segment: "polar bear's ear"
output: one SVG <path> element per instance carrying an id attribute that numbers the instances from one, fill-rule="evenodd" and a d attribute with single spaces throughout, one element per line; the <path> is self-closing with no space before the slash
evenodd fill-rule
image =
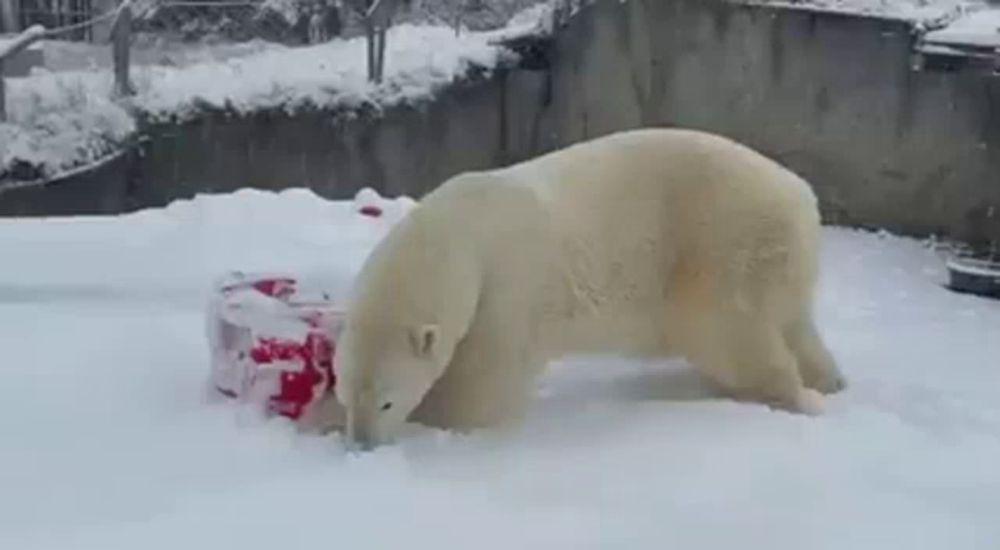
<path id="1" fill-rule="evenodd" d="M 424 324 L 412 328 L 410 332 L 411 343 L 415 352 L 419 357 L 426 358 L 434 354 L 439 337 L 439 327 L 434 324 Z"/>

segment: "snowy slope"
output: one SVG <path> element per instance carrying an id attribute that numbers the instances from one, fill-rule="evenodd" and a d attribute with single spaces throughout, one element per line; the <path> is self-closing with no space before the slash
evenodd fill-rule
<path id="1" fill-rule="evenodd" d="M 337 439 L 302 435 L 281 419 L 265 421 L 231 403 L 208 399 L 202 391 L 208 369 L 202 312 L 210 279 L 225 269 L 288 269 L 325 280 L 343 292 L 360 262 L 388 224 L 354 215 L 348 204 L 325 202 L 302 190 L 275 194 L 245 191 L 229 196 L 205 197 L 123 217 L 0 221 L 0 350 L 0 548 L 22 550 L 401 548 L 551 549 L 630 548 L 815 550 L 904 549 L 993 550 L 1000 547 L 1000 398 L 1000 302 L 953 294 L 940 287 L 943 276 L 940 258 L 917 242 L 838 229 L 826 230 L 820 322 L 851 381 L 849 390 L 830 401 L 828 415 L 809 419 L 711 397 L 683 365 L 591 358 L 554 364 L 528 423 L 515 431 L 456 437 L 417 428 L 398 445 L 360 456 L 347 456 Z"/>

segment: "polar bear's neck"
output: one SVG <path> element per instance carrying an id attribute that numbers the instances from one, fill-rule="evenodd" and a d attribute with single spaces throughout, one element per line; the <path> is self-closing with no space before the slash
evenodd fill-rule
<path id="1" fill-rule="evenodd" d="M 451 229 L 435 217 L 426 216 L 418 206 L 394 227 L 375 249 L 358 278 L 362 282 L 356 301 L 358 305 L 357 315 L 361 317 L 382 318 L 386 312 L 374 309 L 392 307 L 394 321 L 411 326 L 432 323 L 440 326 L 444 334 L 464 333 L 474 314 L 479 293 L 480 277 L 474 254 L 469 251 L 470 245 L 462 232 Z M 391 296 L 365 295 L 377 292 L 386 293 L 387 289 Z M 426 280 L 428 274 L 434 274 L 433 280 Z"/>

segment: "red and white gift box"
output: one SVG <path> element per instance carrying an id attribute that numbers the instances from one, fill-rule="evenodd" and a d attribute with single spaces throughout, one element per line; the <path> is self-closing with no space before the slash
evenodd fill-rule
<path id="1" fill-rule="evenodd" d="M 215 389 L 226 396 L 263 405 L 267 412 L 301 420 L 305 412 L 332 390 L 336 381 L 333 356 L 344 313 L 326 294 L 305 291 L 297 278 L 288 274 L 248 273 L 233 271 L 217 281 L 208 307 L 208 335 L 211 354 L 211 382 Z M 359 190 L 353 201 L 355 211 L 359 216 L 392 224 L 403 217 L 416 202 L 405 196 L 387 200 L 370 188 Z"/>
<path id="2" fill-rule="evenodd" d="M 343 317 L 343 311 L 323 295 L 307 296 L 302 293 L 295 278 L 281 274 L 251 274 L 232 272 L 217 282 L 209 307 L 208 332 L 211 355 L 211 382 L 218 391 L 227 396 L 263 405 L 268 413 L 281 415 L 296 420 L 312 405 L 333 389 L 336 380 L 333 365 L 335 342 Z"/>

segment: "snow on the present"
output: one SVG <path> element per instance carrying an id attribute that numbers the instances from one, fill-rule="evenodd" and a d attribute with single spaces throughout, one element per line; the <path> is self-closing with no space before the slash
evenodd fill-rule
<path id="1" fill-rule="evenodd" d="M 393 222 L 358 216 L 350 203 L 326 202 L 305 191 L 201 197 L 122 217 L 0 221 L 0 350 L 0 547 L 21 550 L 408 548 L 546 549 L 649 548 L 812 550 L 922 549 L 991 550 L 1000 547 L 1000 398 L 1000 302 L 946 291 L 943 261 L 928 247 L 913 240 L 840 229 L 826 229 L 818 321 L 851 382 L 847 391 L 828 400 L 825 415 L 811 419 L 714 397 L 681 362 L 591 357 L 560 361 L 546 374 L 530 417 L 516 429 L 458 436 L 415 427 L 397 444 L 369 454 L 347 455 L 337 437 L 299 434 L 286 419 L 267 419 L 204 390 L 209 368 L 203 313 L 212 279 L 231 268 L 297 273 L 344 294 L 364 257 Z"/>

